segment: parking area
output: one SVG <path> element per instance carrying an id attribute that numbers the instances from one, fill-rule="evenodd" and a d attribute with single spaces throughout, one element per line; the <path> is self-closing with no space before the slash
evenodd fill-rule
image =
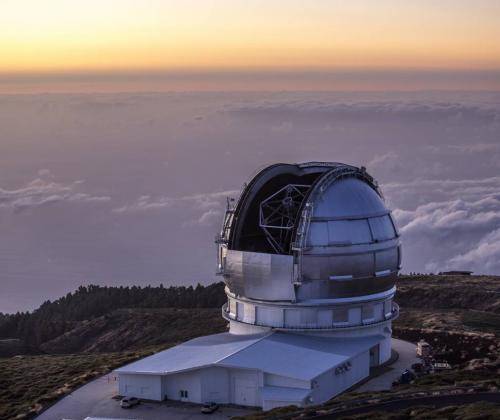
<path id="1" fill-rule="evenodd" d="M 420 361 L 416 355 L 416 345 L 412 343 L 394 338 L 392 340 L 392 349 L 398 352 L 399 356 L 397 360 L 391 365 L 386 372 L 367 381 L 354 390 L 357 392 L 380 391 L 385 390 L 390 390 L 392 387 L 392 383 L 399 378 L 405 369 L 409 369 L 411 365 Z"/>
<path id="2" fill-rule="evenodd" d="M 202 414 L 200 405 L 172 402 L 143 402 L 139 405 L 130 409 L 122 409 L 118 400 L 112 398 L 117 394 L 117 382 L 114 375 L 107 375 L 90 382 L 76 390 L 42 413 L 37 419 L 42 420 L 82 420 L 88 417 L 98 417 L 122 419 L 149 420 L 158 420 L 171 419 L 175 420 L 208 419 L 220 420 L 251 413 L 255 411 L 236 407 L 221 407 L 211 415 Z"/>

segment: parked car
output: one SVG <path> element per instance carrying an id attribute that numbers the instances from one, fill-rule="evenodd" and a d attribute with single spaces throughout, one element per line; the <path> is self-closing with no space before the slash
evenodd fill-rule
<path id="1" fill-rule="evenodd" d="M 202 413 L 205 414 L 210 414 L 217 410 L 219 408 L 218 404 L 214 403 L 215 402 L 212 402 L 204 404 L 201 410 Z"/>
<path id="2" fill-rule="evenodd" d="M 135 397 L 126 397 L 121 400 L 120 405 L 123 408 L 131 408 L 140 403 L 139 399 Z"/>
<path id="3" fill-rule="evenodd" d="M 415 376 L 410 370 L 406 369 L 402 374 L 399 381 L 402 384 L 409 384 L 411 381 L 415 379 Z"/>
<path id="4" fill-rule="evenodd" d="M 415 363 L 410 367 L 412 368 L 414 372 L 418 373 L 422 373 L 424 370 L 424 365 L 421 363 Z"/>
<path id="5" fill-rule="evenodd" d="M 451 370 L 452 368 L 450 364 L 446 361 L 444 360 L 442 361 L 435 361 L 431 363 L 431 371 L 433 372 L 437 372 L 445 370 Z"/>

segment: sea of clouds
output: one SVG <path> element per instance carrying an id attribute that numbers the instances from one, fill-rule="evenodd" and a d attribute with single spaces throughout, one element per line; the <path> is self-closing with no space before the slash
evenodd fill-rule
<path id="1" fill-rule="evenodd" d="M 500 93 L 435 92 L 401 93 L 162 93 L 2 95 L 0 103 L 0 312 L 30 309 L 85 284 L 187 284 L 214 282 L 215 248 L 213 240 L 219 228 L 227 196 L 237 197 L 242 184 L 259 168 L 269 163 L 320 160 L 364 165 L 377 178 L 398 223 L 404 246 L 403 272 L 433 272 L 455 269 L 471 270 L 477 273 L 500 274 Z"/>

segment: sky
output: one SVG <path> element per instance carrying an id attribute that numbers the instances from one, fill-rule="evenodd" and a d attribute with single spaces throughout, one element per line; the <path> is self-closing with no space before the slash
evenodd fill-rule
<path id="1" fill-rule="evenodd" d="M 34 309 L 45 300 L 57 298 L 84 284 L 123 285 L 181 285 L 216 282 L 214 237 L 219 229 L 226 196 L 237 197 L 241 187 L 258 168 L 275 162 L 338 161 L 365 167 L 378 179 L 403 235 L 403 272 L 434 272 L 459 268 L 489 275 L 500 273 L 500 2 L 487 0 L 353 1 L 203 0 L 89 0 L 82 2 L 67 0 L 4 0 L 0 2 L 0 313 Z"/>
<path id="2" fill-rule="evenodd" d="M 480 274 L 500 274 L 500 93 L 496 92 L 212 92 L 41 94 L 0 95 L 0 312 L 33 309 L 45 300 L 66 294 L 82 284 L 125 285 L 184 285 L 217 281 L 214 238 L 220 228 L 226 196 L 237 197 L 241 187 L 258 168 L 271 163 L 328 160 L 363 166 L 378 180 L 403 236 L 403 273 L 465 269 Z"/>
<path id="3" fill-rule="evenodd" d="M 500 4 L 497 0 L 423 0 L 416 2 L 389 0 L 326 0 L 183 0 L 89 0 L 82 2 L 67 0 L 4 0 L 0 7 L 0 92 L 66 91 L 203 90 L 314 90 L 457 89 L 498 89 L 500 85 Z"/>

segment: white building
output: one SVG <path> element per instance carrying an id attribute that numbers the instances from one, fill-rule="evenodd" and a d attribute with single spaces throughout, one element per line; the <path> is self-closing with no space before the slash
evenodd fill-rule
<path id="1" fill-rule="evenodd" d="M 218 271 L 225 279 L 228 302 L 222 309 L 222 315 L 229 323 L 229 332 L 195 339 L 118 369 L 120 395 L 156 400 L 169 399 L 202 403 L 211 401 L 261 407 L 265 409 L 294 404 L 299 406 L 321 403 L 346 390 L 369 375 L 370 368 L 389 360 L 391 352 L 391 322 L 398 314 L 398 307 L 393 301 L 396 279 L 401 260 L 399 235 L 375 181 L 364 169 L 336 163 L 307 163 L 296 165 L 278 164 L 265 168 L 246 185 L 235 207 L 228 207 L 218 242 Z"/>

